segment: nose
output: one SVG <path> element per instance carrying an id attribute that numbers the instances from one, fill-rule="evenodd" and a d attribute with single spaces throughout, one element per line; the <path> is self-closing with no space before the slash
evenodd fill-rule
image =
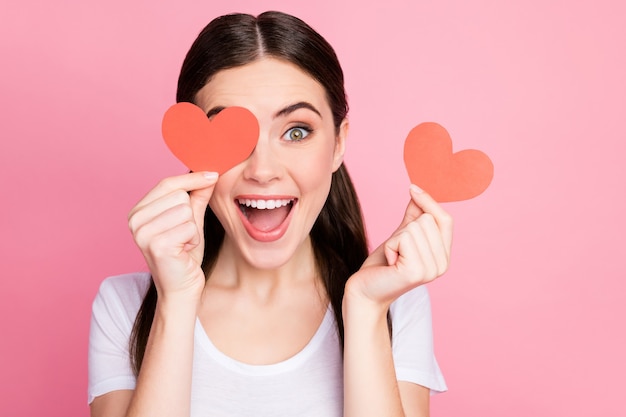
<path id="1" fill-rule="evenodd" d="M 267 138 L 259 138 L 257 144 L 252 153 L 245 162 L 245 167 L 243 172 L 244 178 L 262 184 L 266 184 L 278 179 L 282 176 L 283 169 L 277 154 L 273 149 Z"/>

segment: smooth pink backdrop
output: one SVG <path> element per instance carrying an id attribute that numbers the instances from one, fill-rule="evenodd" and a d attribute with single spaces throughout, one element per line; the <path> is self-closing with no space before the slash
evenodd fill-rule
<path id="1" fill-rule="evenodd" d="M 370 4 L 359 1 L 181 1 L 161 2 L 109 0 L 105 2 L 27 0 L 3 4 L 0 20 L 0 111 L 1 256 L 0 305 L 0 415 L 6 416 L 86 416 L 87 342 L 91 300 L 105 276 L 146 268 L 127 231 L 126 212 L 159 179 L 185 170 L 167 151 L 160 135 L 161 116 L 174 99 L 177 72 L 185 52 L 199 30 L 213 17 L 231 11 L 259 12 L 272 8 L 294 13 L 313 25 L 335 46 L 345 70 L 351 107 L 351 131 L 347 161 L 361 197 L 372 243 L 379 244 L 398 223 L 408 198 L 408 181 L 402 162 L 402 142 L 411 128 L 422 121 L 436 121 L 450 130 L 456 149 L 477 148 L 489 153 L 496 166 L 495 180 L 485 194 L 473 200 L 445 205 L 457 220 L 453 265 L 447 275 L 429 286 L 433 297 L 436 351 L 451 391 L 433 398 L 432 416 L 623 416 L 626 363 L 624 234 L 626 159 L 626 8 L 621 1 L 388 1 Z"/>

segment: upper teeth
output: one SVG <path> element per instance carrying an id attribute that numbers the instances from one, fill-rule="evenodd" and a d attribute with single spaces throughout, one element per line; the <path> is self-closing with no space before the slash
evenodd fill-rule
<path id="1" fill-rule="evenodd" d="M 293 201 L 293 199 L 266 200 L 238 199 L 238 203 L 247 207 L 251 207 L 259 209 L 272 209 L 287 205 Z"/>

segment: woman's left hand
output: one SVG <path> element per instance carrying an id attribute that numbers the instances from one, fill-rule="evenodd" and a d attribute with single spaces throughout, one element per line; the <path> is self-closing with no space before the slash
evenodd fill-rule
<path id="1" fill-rule="evenodd" d="M 453 219 L 432 197 L 415 186 L 410 187 L 411 198 L 402 223 L 389 239 L 376 249 L 366 260 L 360 269 L 347 282 L 344 298 L 364 300 L 380 307 L 382 311 L 386 311 L 392 302 L 401 295 L 418 286 L 432 281 L 444 273 L 449 266 L 453 227 Z"/>

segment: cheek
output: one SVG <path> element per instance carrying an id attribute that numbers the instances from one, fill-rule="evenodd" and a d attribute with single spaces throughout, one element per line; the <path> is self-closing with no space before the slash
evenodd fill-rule
<path id="1" fill-rule="evenodd" d="M 327 193 L 330 186 L 333 170 L 333 160 L 332 153 L 327 150 L 320 152 L 304 152 L 299 158 L 292 158 L 291 167 L 292 176 L 298 184 L 302 192 L 316 192 Z"/>

